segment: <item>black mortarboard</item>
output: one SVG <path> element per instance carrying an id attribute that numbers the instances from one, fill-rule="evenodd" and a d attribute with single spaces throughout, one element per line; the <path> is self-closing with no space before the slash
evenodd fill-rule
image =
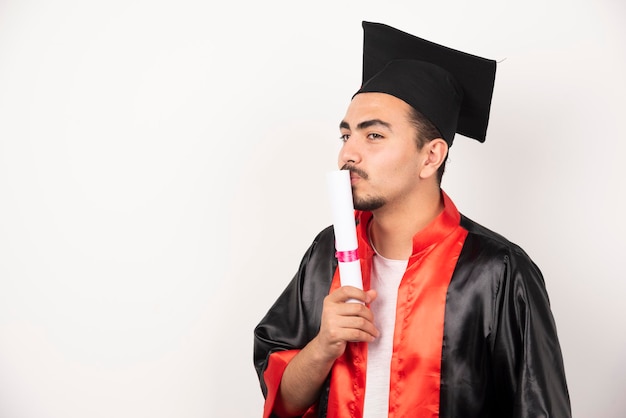
<path id="1" fill-rule="evenodd" d="M 488 123 L 490 107 L 495 78 L 496 62 L 439 45 L 380 23 L 363 22 L 364 38 L 362 87 L 356 94 L 368 92 L 378 92 L 390 94 L 404 101 L 420 112 L 436 126 L 450 147 L 456 132 L 484 143 Z"/>

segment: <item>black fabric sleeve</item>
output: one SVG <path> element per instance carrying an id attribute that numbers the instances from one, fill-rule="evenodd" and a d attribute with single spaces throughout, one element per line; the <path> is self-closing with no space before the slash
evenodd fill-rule
<path id="1" fill-rule="evenodd" d="M 510 404 L 500 405 L 501 413 L 511 409 L 513 417 L 526 418 L 548 417 L 561 418 L 571 417 L 570 405 L 561 350 L 557 335 L 557 331 L 543 277 L 539 269 L 522 250 L 515 248 L 503 259 L 503 275 L 495 299 L 493 328 L 494 332 L 491 337 L 493 348 L 493 369 L 497 399 L 508 399 Z"/>
<path id="2" fill-rule="evenodd" d="M 254 330 L 254 364 L 264 397 L 268 393 L 263 377 L 270 354 L 274 352 L 283 350 L 300 349 L 315 337 L 319 330 L 324 296 L 328 294 L 337 263 L 335 256 L 334 235 L 332 227 L 328 227 L 320 232 L 306 252 L 295 275 L 289 284 Z"/>
<path id="3" fill-rule="evenodd" d="M 499 235 L 463 217 L 461 225 L 469 230 L 447 293 L 442 359 L 441 418 L 455 417 L 568 418 L 572 416 L 562 357 L 557 331 L 543 277 L 538 267 L 522 249 Z"/>

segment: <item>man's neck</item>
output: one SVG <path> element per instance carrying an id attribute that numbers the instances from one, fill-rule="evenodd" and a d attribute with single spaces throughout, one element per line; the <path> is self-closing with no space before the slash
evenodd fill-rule
<path id="1" fill-rule="evenodd" d="M 413 237 L 441 213 L 444 207 L 440 189 L 438 187 L 427 193 L 422 193 L 419 199 L 411 204 L 393 207 L 384 207 L 373 212 L 373 216 L 370 227 L 370 239 L 379 254 L 386 258 L 393 259 L 407 259 L 411 256 L 413 247 Z"/>

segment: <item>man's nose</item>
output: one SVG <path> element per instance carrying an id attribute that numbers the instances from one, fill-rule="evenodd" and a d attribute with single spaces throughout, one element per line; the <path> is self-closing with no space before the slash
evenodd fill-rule
<path id="1" fill-rule="evenodd" d="M 352 135 L 348 140 L 344 142 L 341 149 L 339 153 L 339 165 L 340 167 L 348 163 L 353 164 L 358 164 L 361 160 L 361 154 L 360 149 L 357 138 Z"/>

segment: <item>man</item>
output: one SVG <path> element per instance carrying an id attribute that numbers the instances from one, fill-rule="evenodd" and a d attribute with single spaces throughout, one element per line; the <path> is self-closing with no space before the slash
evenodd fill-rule
<path id="1" fill-rule="evenodd" d="M 254 362 L 266 400 L 264 416 L 383 417 L 569 417 L 571 412 L 560 347 L 541 272 L 521 248 L 461 215 L 439 184 L 455 132 L 484 142 L 495 76 L 495 62 L 437 45 L 384 25 L 364 22 L 363 85 L 355 94 L 340 125 L 343 146 L 339 155 L 339 167 L 350 171 L 364 290 L 340 285 L 332 226 L 320 232 L 304 256 L 297 274 L 255 330 Z M 353 298 L 363 303 L 345 303 Z"/>

